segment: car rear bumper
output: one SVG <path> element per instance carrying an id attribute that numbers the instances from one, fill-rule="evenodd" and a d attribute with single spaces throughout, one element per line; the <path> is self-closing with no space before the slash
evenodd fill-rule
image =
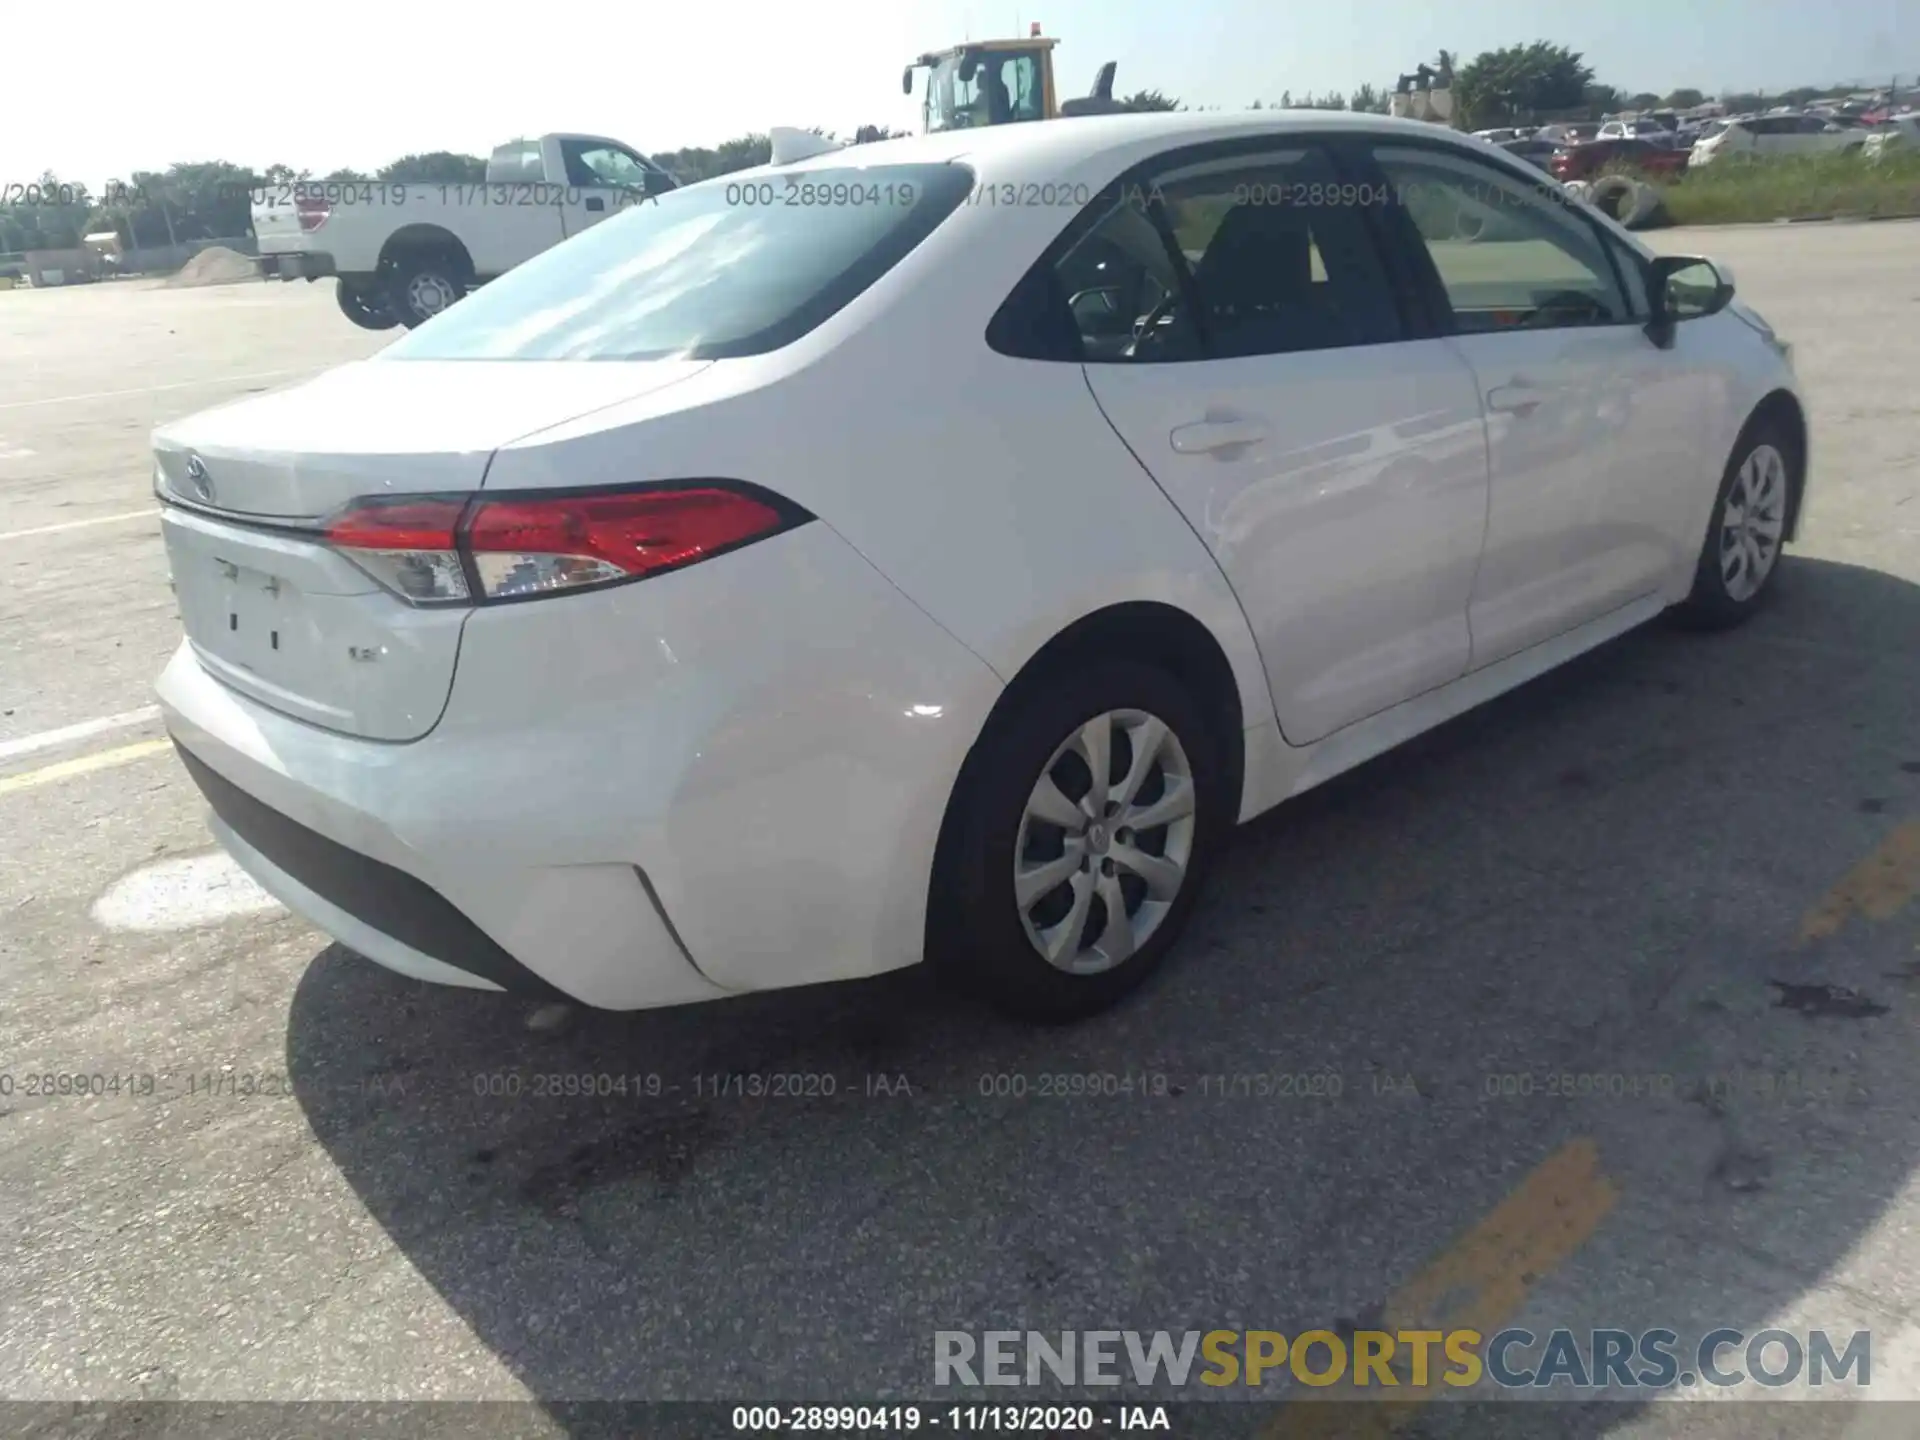
<path id="1" fill-rule="evenodd" d="M 320 278 L 337 274 L 334 258 L 329 252 L 293 251 L 278 253 L 264 253 L 257 257 L 258 268 L 263 278 L 287 280 Z"/>
<path id="2" fill-rule="evenodd" d="M 693 1002 L 725 994 L 693 966 L 655 903 L 644 875 L 630 864 L 548 867 L 522 863 L 491 867 L 417 849 L 400 830 L 412 829 L 397 811 L 429 806 L 441 809 L 447 827 L 488 823 L 446 789 L 410 794 L 392 762 L 410 747 L 344 739 L 277 715 L 229 689 L 203 669 L 189 645 L 183 645 L 161 680 L 162 710 L 184 765 L 209 804 L 216 838 L 263 888 L 329 935 L 367 958 L 411 978 L 622 1009 Z M 384 788 L 392 804 L 374 798 Z"/>
<path id="3" fill-rule="evenodd" d="M 218 681 L 184 642 L 158 684 L 163 716 L 235 859 L 272 894 L 343 944 L 403 974 L 628 1010 L 687 1003 L 739 992 L 877 973 L 921 958 L 933 854 L 955 776 L 1002 687 L 992 671 L 903 597 L 827 526 L 816 522 L 736 555 L 627 587 L 474 611 L 465 630 L 454 688 L 441 721 L 423 740 L 396 744 L 334 733 L 279 713 Z"/>

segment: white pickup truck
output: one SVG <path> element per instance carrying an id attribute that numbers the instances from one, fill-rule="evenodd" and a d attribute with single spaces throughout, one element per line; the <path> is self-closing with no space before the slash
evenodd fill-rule
<path id="1" fill-rule="evenodd" d="M 372 330 L 418 325 L 460 299 L 471 289 L 624 208 L 643 203 L 678 184 L 665 170 L 627 145 L 604 137 L 551 133 L 536 140 L 517 140 L 494 149 L 483 183 L 300 182 L 260 187 L 253 192 L 252 217 L 264 277 L 310 280 L 334 275 L 340 308 L 352 322 Z"/>

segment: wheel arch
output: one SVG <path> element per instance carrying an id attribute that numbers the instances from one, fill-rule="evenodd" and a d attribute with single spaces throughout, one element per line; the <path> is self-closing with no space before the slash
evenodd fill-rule
<path id="1" fill-rule="evenodd" d="M 1162 601 L 1127 601 L 1106 606 L 1072 622 L 1036 650 L 1001 691 L 962 762 L 948 796 L 935 847 L 933 875 L 949 875 L 954 845 L 958 843 L 960 799 L 969 792 L 989 737 L 1033 692 L 1070 664 L 1117 657 L 1143 661 L 1163 668 L 1189 688 L 1212 723 L 1228 777 L 1227 789 L 1238 811 L 1246 784 L 1246 715 L 1240 686 L 1224 646 L 1208 627 L 1190 613 Z M 938 885 L 927 906 L 929 956 L 933 953 L 934 927 L 943 923 Z"/>
<path id="2" fill-rule="evenodd" d="M 402 255 L 424 253 L 449 255 L 460 269 L 459 279 L 470 282 L 475 273 L 472 259 L 466 246 L 452 231 L 435 224 L 422 222 L 399 227 L 383 244 L 377 264 L 380 271 L 389 271 Z"/>

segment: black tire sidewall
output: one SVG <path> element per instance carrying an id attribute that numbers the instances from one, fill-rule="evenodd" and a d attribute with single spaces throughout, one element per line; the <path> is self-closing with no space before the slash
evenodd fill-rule
<path id="1" fill-rule="evenodd" d="M 1198 703 L 1175 678 L 1156 667 L 1125 659 L 1088 663 L 1018 698 L 1012 711 L 997 716 L 968 767 L 956 840 L 944 875 L 935 876 L 937 927 L 930 950 L 942 977 L 1004 1011 L 1041 1022 L 1068 1022 L 1107 1008 L 1141 983 L 1177 941 L 1195 903 L 1237 797 L 1229 797 L 1223 743 Z M 1011 890 L 1014 848 L 1030 791 L 1052 751 L 1080 725 L 1104 712 L 1134 708 L 1154 714 L 1176 733 L 1191 765 L 1197 802 L 1194 840 L 1183 890 L 1149 942 L 1122 964 L 1097 975 L 1073 976 L 1047 963 L 1027 939 Z"/>
<path id="2" fill-rule="evenodd" d="M 350 286 L 345 280 L 336 281 L 336 296 L 338 307 L 346 318 L 361 328 L 373 331 L 382 331 L 397 327 L 400 322 L 383 296 L 377 290 L 369 291 Z M 380 317 L 378 324 L 370 317 L 376 314 Z"/>

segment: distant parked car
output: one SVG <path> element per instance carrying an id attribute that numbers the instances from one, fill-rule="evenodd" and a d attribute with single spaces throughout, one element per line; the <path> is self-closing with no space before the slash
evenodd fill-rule
<path id="1" fill-rule="evenodd" d="M 1500 144 L 1501 148 L 1532 165 L 1550 172 L 1551 157 L 1561 148 L 1555 141 L 1537 138 L 1514 139 Z"/>
<path id="2" fill-rule="evenodd" d="M 1861 150 L 1862 158 L 1876 161 L 1891 150 L 1912 151 L 1920 141 L 1920 114 L 1906 114 L 1893 117 L 1869 131 Z"/>
<path id="3" fill-rule="evenodd" d="M 1598 123 L 1558 123 L 1545 126 L 1535 131 L 1535 137 L 1550 140 L 1562 145 L 1581 143 L 1595 139 L 1601 127 Z"/>
<path id="4" fill-rule="evenodd" d="M 1691 164 L 1696 167 L 1730 156 L 1769 158 L 1783 156 L 1835 153 L 1864 145 L 1869 132 L 1863 127 L 1838 124 L 1817 115 L 1791 114 L 1770 114 L 1731 121 L 1718 134 L 1696 142 L 1691 153 Z"/>
<path id="5" fill-rule="evenodd" d="M 1626 121 L 1610 121 L 1601 126 L 1595 138 L 1602 140 L 1625 139 L 1640 139 L 1660 142 L 1673 133 L 1669 127 L 1649 119 Z"/>
<path id="6" fill-rule="evenodd" d="M 1610 165 L 1621 164 L 1654 176 L 1679 173 L 1688 166 L 1688 151 L 1642 139 L 1599 139 L 1558 149 L 1549 162 L 1550 173 L 1559 181 L 1590 180 Z"/>

